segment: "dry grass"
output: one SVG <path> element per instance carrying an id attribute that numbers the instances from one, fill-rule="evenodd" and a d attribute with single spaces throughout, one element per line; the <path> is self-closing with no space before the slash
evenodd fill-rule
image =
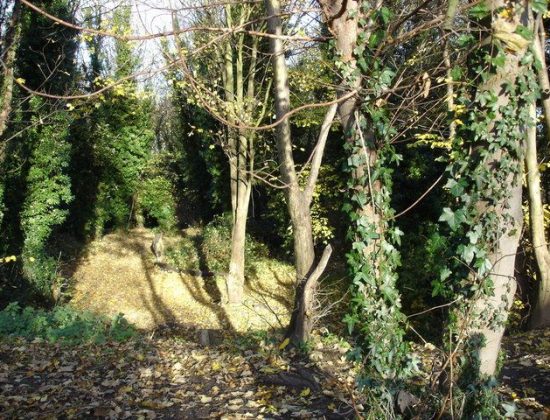
<path id="1" fill-rule="evenodd" d="M 118 232 L 110 234 L 90 244 L 85 257 L 80 260 L 74 273 L 75 287 L 72 302 L 76 307 L 111 316 L 121 313 L 139 328 L 150 329 L 166 324 L 176 324 L 193 325 L 199 328 L 230 330 L 241 332 L 253 329 L 267 329 L 280 327 L 288 322 L 292 299 L 294 274 L 291 266 L 272 260 L 265 260 L 255 263 L 255 272 L 247 279 L 245 300 L 242 306 L 232 307 L 222 303 L 226 294 L 223 276 L 208 279 L 184 273 L 162 271 L 154 262 L 154 258 L 149 248 L 155 233 L 146 229 L 135 229 L 129 232 Z M 182 237 L 165 237 L 166 247 L 175 246 Z"/>

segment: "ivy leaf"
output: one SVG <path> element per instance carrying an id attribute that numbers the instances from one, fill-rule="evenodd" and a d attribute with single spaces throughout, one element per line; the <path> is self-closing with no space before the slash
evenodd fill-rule
<path id="1" fill-rule="evenodd" d="M 473 230 L 470 230 L 466 235 L 469 239 L 471 244 L 475 244 L 478 242 L 479 238 L 481 235 L 481 227 L 478 225 L 476 225 Z"/>
<path id="2" fill-rule="evenodd" d="M 391 13 L 390 9 L 386 7 L 382 7 L 379 11 L 378 14 L 379 16 L 382 20 L 385 26 L 386 25 L 389 23 L 391 17 Z"/>
<path id="3" fill-rule="evenodd" d="M 446 280 L 452 273 L 452 271 L 447 267 L 446 267 L 442 269 L 440 273 L 440 279 L 442 282 Z"/>
<path id="4" fill-rule="evenodd" d="M 470 264 L 472 261 L 475 255 L 477 248 L 473 245 L 469 244 L 469 245 L 459 247 L 459 251 L 463 260 L 466 264 Z M 461 252 L 460 248 L 462 248 Z"/>
<path id="5" fill-rule="evenodd" d="M 515 30 L 515 33 L 520 35 L 524 38 L 529 41 L 531 41 L 534 39 L 534 35 L 532 30 L 527 27 L 523 25 L 518 25 Z"/>
<path id="6" fill-rule="evenodd" d="M 458 37 L 456 41 L 458 47 L 461 48 L 467 47 L 467 46 L 471 44 L 475 41 L 474 37 L 470 34 L 463 34 Z"/>
<path id="7" fill-rule="evenodd" d="M 451 76 L 453 80 L 453 81 L 457 81 L 461 79 L 462 75 L 462 68 L 458 66 L 454 66 L 451 71 Z"/>
<path id="8" fill-rule="evenodd" d="M 535 12 L 543 14 L 547 11 L 548 4 L 547 0 L 534 0 L 531 2 L 532 10 Z"/>
<path id="9" fill-rule="evenodd" d="M 477 19 L 482 19 L 486 17 L 490 14 L 490 10 L 489 9 L 485 3 L 482 3 L 476 6 L 475 6 L 470 9 L 469 14 L 472 18 Z"/>
<path id="10" fill-rule="evenodd" d="M 443 212 L 439 219 L 439 221 L 446 222 L 453 231 L 454 231 L 458 228 L 459 224 L 457 220 L 456 213 L 451 210 L 451 209 L 447 207 L 443 209 Z"/>

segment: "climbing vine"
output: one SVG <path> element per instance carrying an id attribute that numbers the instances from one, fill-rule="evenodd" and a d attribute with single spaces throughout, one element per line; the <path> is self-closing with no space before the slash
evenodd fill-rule
<path id="1" fill-rule="evenodd" d="M 367 21 L 359 19 L 360 32 L 355 50 L 357 69 L 344 69 L 344 74 L 348 73 L 348 84 L 353 87 L 353 77 L 362 77 L 361 96 L 362 104 L 355 114 L 355 126 L 347 136 L 347 167 L 351 175 L 349 180 L 350 200 L 344 207 L 351 220 L 349 235 L 351 250 L 346 257 L 353 278 L 352 287 L 352 307 L 345 320 L 359 340 L 352 354 L 357 360 L 364 361 L 364 373 L 359 381 L 360 386 L 379 390 L 389 397 L 383 390 L 391 390 L 396 381 L 406 378 L 414 369 L 414 365 L 408 355 L 408 347 L 403 339 L 405 332 L 405 317 L 401 310 L 400 295 L 396 286 L 396 269 L 400 263 L 399 247 L 402 231 L 390 222 L 395 212 L 391 206 L 392 168 L 401 158 L 389 141 L 395 131 L 391 126 L 388 110 L 377 100 L 387 92 L 395 75 L 394 70 L 375 52 L 383 40 L 383 33 L 391 18 L 391 11 L 383 6 Z M 362 1 L 360 13 L 367 15 L 372 12 L 370 2 Z"/>
<path id="2" fill-rule="evenodd" d="M 451 312 L 450 332 L 454 348 L 459 349 L 464 343 L 467 357 L 462 365 L 462 376 L 459 382 L 463 389 L 476 389 L 465 410 L 487 416 L 496 415 L 486 397 L 492 393 L 487 391 L 494 382 L 481 377 L 478 353 L 485 344 L 483 335 L 470 333 L 482 328 L 497 329 L 505 324 L 509 305 L 505 294 L 496 297 L 493 271 L 501 241 L 508 236 L 516 235 L 518 227 L 510 211 L 513 187 L 521 181 L 525 129 L 536 122 L 530 120 L 528 104 L 536 100 L 538 93 L 533 54 L 524 48 L 534 37 L 529 28 L 519 25 L 512 35 L 506 37 L 493 28 L 492 42 L 486 47 L 476 49 L 469 59 L 469 75 L 458 71 L 453 72 L 453 83 L 462 86 L 448 121 L 456 125 L 456 134 L 452 140 L 450 160 L 447 170 L 448 180 L 445 186 L 450 195 L 452 204 L 443 210 L 440 221 L 447 223 L 452 232 L 454 246 L 449 264 L 442 271 L 439 279 L 433 281 L 433 294 L 451 298 L 458 303 Z M 482 5 L 472 10 L 475 19 L 481 20 L 489 15 L 488 6 Z M 473 48 L 475 40 L 471 36 L 458 38 L 456 47 Z M 502 8 L 493 11 L 494 15 L 507 19 L 517 11 Z M 516 74 L 510 67 L 514 60 L 518 61 Z"/>

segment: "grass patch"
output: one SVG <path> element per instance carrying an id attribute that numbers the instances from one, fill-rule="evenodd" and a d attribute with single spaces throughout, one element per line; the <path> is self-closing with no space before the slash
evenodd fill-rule
<path id="1" fill-rule="evenodd" d="M 52 342 L 61 342 L 69 344 L 94 343 L 102 343 L 108 340 L 123 341 L 133 337 L 137 331 L 131 326 L 121 314 L 111 318 L 95 315 L 89 312 L 79 311 L 69 306 L 58 306 L 50 311 L 28 307 L 21 308 L 18 303 L 14 302 L 9 304 L 4 310 L 0 311 L 0 336 L 18 336 L 30 339 L 39 338 Z"/>

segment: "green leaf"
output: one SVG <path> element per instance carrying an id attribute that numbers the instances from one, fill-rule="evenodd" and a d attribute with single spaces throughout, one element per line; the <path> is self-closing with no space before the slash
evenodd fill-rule
<path id="1" fill-rule="evenodd" d="M 446 280 L 452 273 L 452 271 L 448 268 L 446 267 L 442 269 L 440 275 L 440 279 L 442 282 Z"/>
<path id="2" fill-rule="evenodd" d="M 478 19 L 482 19 L 490 15 L 490 10 L 485 2 L 484 2 L 473 7 L 469 10 L 469 14 L 471 18 Z"/>
<path id="3" fill-rule="evenodd" d="M 458 66 L 454 66 L 451 70 L 451 76 L 453 80 L 453 81 L 457 81 L 461 79 L 462 75 L 462 68 Z"/>
<path id="4" fill-rule="evenodd" d="M 390 9 L 387 7 L 383 7 L 379 10 L 378 14 L 382 21 L 383 21 L 384 25 L 387 25 L 389 22 L 392 14 Z"/>
<path id="5" fill-rule="evenodd" d="M 453 231 L 456 231 L 458 224 L 456 220 L 456 216 L 455 213 L 449 208 L 447 207 L 443 209 L 443 212 L 439 219 L 439 221 L 446 222 Z"/>
<path id="6" fill-rule="evenodd" d="M 515 30 L 515 34 L 516 33 L 520 35 L 525 39 L 529 41 L 531 41 L 534 39 L 534 35 L 532 30 L 527 27 L 523 25 L 518 25 Z"/>
<path id="7" fill-rule="evenodd" d="M 533 0 L 531 3 L 533 12 L 544 14 L 547 10 L 548 4 L 547 0 Z"/>

